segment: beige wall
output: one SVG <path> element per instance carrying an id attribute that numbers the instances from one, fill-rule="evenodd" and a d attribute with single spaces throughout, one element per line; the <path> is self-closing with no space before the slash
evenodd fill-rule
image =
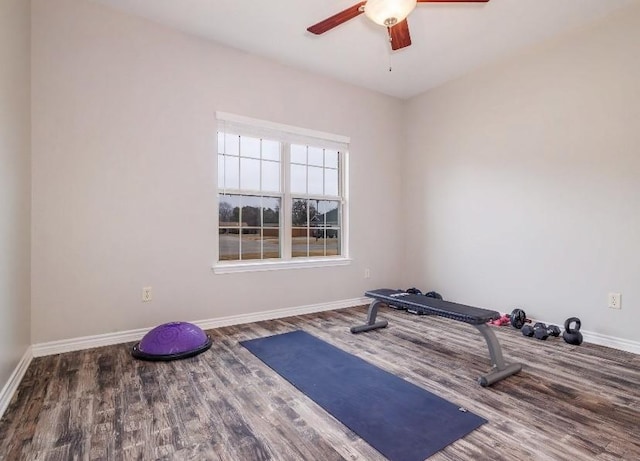
<path id="1" fill-rule="evenodd" d="M 412 283 L 441 291 L 447 298 L 506 311 L 520 305 L 532 316 L 560 323 L 570 316 L 580 316 L 585 330 L 637 341 L 640 318 L 640 113 L 640 8 L 633 7 L 602 23 L 572 34 L 505 61 L 487 67 L 412 100 L 406 107 L 408 154 L 405 165 L 408 235 L 405 274 Z M 622 310 L 607 309 L 608 292 L 622 292 Z"/>
<path id="2" fill-rule="evenodd" d="M 399 234 L 401 165 L 396 161 L 401 149 L 400 128 L 401 105 L 397 100 L 296 70 L 199 39 L 83 0 L 33 1 L 33 209 L 32 334 L 34 343 L 152 326 L 169 320 L 197 320 L 361 297 L 365 288 L 400 284 Z M 343 267 L 216 275 L 211 270 L 216 241 L 215 216 L 215 110 L 351 136 L 351 265 Z M 152 285 L 154 300 L 149 303 L 141 303 L 141 289 Z M 364 280 L 364 268 L 371 268 L 371 279 Z"/>
<path id="3" fill-rule="evenodd" d="M 0 253 L 2 260 L 0 264 L 0 389 L 2 389 L 30 344 L 30 281 L 29 277 L 30 257 L 30 62 L 29 54 L 30 42 L 30 9 L 28 0 L 1 0 L 0 5 Z"/>
<path id="4" fill-rule="evenodd" d="M 638 298 L 640 218 L 638 214 L 640 159 L 634 150 L 639 143 L 640 61 L 634 44 L 640 43 L 640 9 L 633 8 L 597 26 L 585 29 L 481 70 L 403 104 L 393 99 L 296 70 L 80 0 L 33 1 L 33 134 L 32 343 L 153 326 L 164 321 L 204 319 L 354 298 L 373 286 L 413 286 L 441 291 L 448 299 L 508 311 L 519 305 L 533 316 L 558 323 L 577 314 L 589 331 L 635 340 Z M 351 136 L 351 245 L 353 264 L 346 267 L 219 275 L 213 274 L 215 167 L 214 114 L 216 110 Z M 609 291 L 622 292 L 622 311 L 606 309 L 606 296 Z M 140 302 L 142 286 L 153 286 L 154 301 Z M 365 268 L 371 269 L 372 279 L 363 279 Z"/>

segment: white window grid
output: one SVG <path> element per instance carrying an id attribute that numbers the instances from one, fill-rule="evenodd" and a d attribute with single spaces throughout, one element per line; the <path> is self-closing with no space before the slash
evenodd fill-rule
<path id="1" fill-rule="evenodd" d="M 311 138 L 333 138 L 340 144 L 348 144 L 348 138 L 301 129 L 294 128 L 294 131 L 302 131 L 296 142 L 280 141 L 280 192 L 275 192 L 242 188 L 242 162 L 238 161 L 238 188 L 232 188 L 226 187 L 226 170 L 223 165 L 223 187 L 218 187 L 218 195 L 232 195 L 276 198 L 280 200 L 279 226 L 280 252 L 280 259 L 284 261 L 315 259 L 309 258 L 292 257 L 292 205 L 294 199 L 298 199 L 339 202 L 338 212 L 339 218 L 339 259 L 348 259 L 348 239 L 346 206 L 347 176 L 347 165 L 346 161 L 348 153 L 346 149 L 336 149 L 333 145 L 323 147 L 307 139 L 308 133 L 312 134 Z M 337 151 L 338 159 L 338 194 L 312 194 L 308 193 L 309 183 L 309 166 L 308 155 L 309 147 L 323 148 L 323 154 L 328 149 Z M 291 144 L 306 145 L 307 149 L 306 176 L 305 180 L 307 193 L 291 192 L 290 181 L 290 166 L 297 163 L 291 161 Z M 283 125 L 249 119 L 245 117 L 224 114 L 222 120 L 231 119 L 236 122 L 241 119 L 240 125 L 245 125 L 244 129 L 221 130 L 222 133 L 243 136 L 257 137 L 261 139 L 276 140 L 278 136 L 261 136 L 257 133 L 253 133 L 256 126 L 273 125 L 283 128 Z M 216 244 L 216 259 L 219 264 L 236 264 L 244 262 L 260 263 L 271 259 L 260 259 L 220 261 L 218 252 L 220 246 Z M 260 159 L 259 189 L 262 189 L 262 169 L 264 161 L 261 148 Z M 323 190 L 325 186 L 324 176 L 327 170 L 332 168 L 326 165 L 326 153 L 323 157 Z M 224 161 L 229 157 L 241 157 L 239 151 L 238 156 L 227 154 L 225 147 L 222 152 Z M 264 255 L 264 240 L 260 238 L 260 253 Z M 264 227 L 262 216 L 263 210 L 261 206 L 261 234 Z M 309 207 L 307 207 L 307 228 L 309 228 Z M 242 259 L 242 238 L 240 243 L 239 254 Z M 309 254 L 310 236 L 307 240 L 307 254 Z M 323 256 L 322 259 L 333 259 L 329 256 Z M 219 205 L 219 200 L 216 204 L 216 211 Z"/>

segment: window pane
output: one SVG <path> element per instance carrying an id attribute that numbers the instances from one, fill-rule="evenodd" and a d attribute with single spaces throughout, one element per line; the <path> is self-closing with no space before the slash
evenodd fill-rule
<path id="1" fill-rule="evenodd" d="M 218 182 L 218 188 L 223 188 L 225 187 L 224 178 L 224 164 L 225 156 L 223 155 L 218 154 L 218 164 L 217 168 Z"/>
<path id="2" fill-rule="evenodd" d="M 268 140 L 262 140 L 262 158 L 268 160 L 280 161 L 280 143 L 276 141 Z"/>
<path id="3" fill-rule="evenodd" d="M 217 151 L 219 154 L 224 153 L 224 133 L 222 132 L 217 132 Z"/>
<path id="4" fill-rule="evenodd" d="M 263 211 L 263 227 L 279 227 L 280 219 L 280 198 L 263 197 L 262 203 Z"/>
<path id="5" fill-rule="evenodd" d="M 262 189 L 260 190 L 271 192 L 280 192 L 280 162 L 264 161 L 262 163 Z"/>
<path id="6" fill-rule="evenodd" d="M 323 228 L 316 229 L 311 229 L 312 234 L 309 240 L 309 256 L 312 257 L 325 256 L 325 236 L 326 230 Z"/>
<path id="7" fill-rule="evenodd" d="M 324 180 L 324 195 L 330 195 L 337 196 L 339 191 L 338 180 L 338 171 L 331 169 L 325 169 L 324 172 L 325 175 Z"/>
<path id="8" fill-rule="evenodd" d="M 306 228 L 292 228 L 292 257 L 308 257 L 308 236 Z"/>
<path id="9" fill-rule="evenodd" d="M 327 229 L 327 237 L 325 241 L 325 247 L 326 251 L 325 256 L 335 256 L 340 255 L 340 238 L 339 231 L 335 229 Z"/>
<path id="10" fill-rule="evenodd" d="M 238 236 L 239 229 L 220 228 L 219 233 L 219 260 L 239 260 L 239 234 Z"/>
<path id="11" fill-rule="evenodd" d="M 320 166 L 320 167 L 324 166 L 324 160 L 323 149 L 315 147 L 308 147 L 308 164 L 311 165 Z"/>
<path id="12" fill-rule="evenodd" d="M 311 226 L 323 225 L 322 220 L 323 217 L 318 214 L 318 200 L 309 200 L 307 204 L 309 209 L 309 214 L 308 212 L 310 225 Z"/>
<path id="13" fill-rule="evenodd" d="M 245 157 L 260 158 L 260 139 L 244 136 L 242 136 L 240 140 L 240 152 L 241 156 Z"/>
<path id="14" fill-rule="evenodd" d="M 306 151 L 306 146 L 292 144 L 290 148 L 291 150 L 291 155 L 290 155 L 292 163 L 307 164 Z"/>
<path id="15" fill-rule="evenodd" d="M 219 248 L 220 260 L 253 260 L 267 258 L 282 258 L 280 235 L 280 217 L 281 199 L 277 197 L 268 197 L 241 195 L 224 194 L 219 196 Z"/>
<path id="16" fill-rule="evenodd" d="M 260 190 L 260 161 L 255 159 L 242 158 L 240 164 L 241 179 L 240 184 L 240 188 L 247 190 Z"/>
<path id="17" fill-rule="evenodd" d="M 324 166 L 328 168 L 338 168 L 338 153 L 337 151 L 329 150 L 325 150 L 325 164 Z"/>
<path id="18" fill-rule="evenodd" d="M 239 158 L 235 157 L 225 156 L 224 166 L 225 172 L 225 182 L 224 187 L 228 189 L 239 189 Z"/>
<path id="19" fill-rule="evenodd" d="M 291 179 L 291 193 L 307 193 L 306 184 L 306 166 L 296 165 L 291 165 Z"/>
<path id="20" fill-rule="evenodd" d="M 295 226 L 302 227 L 302 226 L 306 227 L 308 226 L 307 209 L 307 199 L 294 199 L 292 206 L 292 226 L 297 227 Z"/>
<path id="21" fill-rule="evenodd" d="M 263 258 L 277 258 L 281 257 L 280 248 L 279 229 L 275 228 L 263 228 L 263 238 L 262 242 L 263 248 Z"/>
<path id="22" fill-rule="evenodd" d="M 308 169 L 308 194 L 315 194 L 319 195 L 323 194 L 323 168 L 313 167 L 309 166 Z"/>
<path id="23" fill-rule="evenodd" d="M 236 195 L 221 195 L 219 198 L 219 227 L 228 227 L 232 226 L 236 227 L 239 226 L 239 209 L 240 197 Z"/>
<path id="24" fill-rule="evenodd" d="M 340 202 L 336 201 L 318 201 L 318 212 L 323 218 L 324 225 L 330 227 L 340 227 L 339 214 L 339 208 Z"/>
<path id="25" fill-rule="evenodd" d="M 235 155 L 235 156 L 239 155 L 239 136 L 231 134 L 225 134 L 224 139 L 224 153 L 227 155 Z"/>
<path id="26" fill-rule="evenodd" d="M 311 244 L 313 245 L 314 239 L 316 244 L 320 239 L 324 239 L 325 233 L 325 228 L 321 227 L 317 228 L 311 228 L 310 231 Z"/>
<path id="27" fill-rule="evenodd" d="M 242 196 L 242 202 L 241 225 L 243 227 L 251 226 L 252 227 L 260 227 L 262 222 L 261 213 L 261 197 L 247 196 Z"/>
<path id="28" fill-rule="evenodd" d="M 261 259 L 262 251 L 262 241 L 259 228 L 242 228 L 241 255 L 241 260 L 254 259 Z"/>

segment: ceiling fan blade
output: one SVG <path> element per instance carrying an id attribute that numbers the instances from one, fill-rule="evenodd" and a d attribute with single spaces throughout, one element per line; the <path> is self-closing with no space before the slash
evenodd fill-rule
<path id="1" fill-rule="evenodd" d="M 418 3 L 471 3 L 475 2 L 480 3 L 485 3 L 490 1 L 488 0 L 417 0 Z"/>
<path id="2" fill-rule="evenodd" d="M 397 50 L 411 45 L 411 39 L 407 19 L 404 20 L 396 24 L 388 29 L 389 35 L 391 42 L 391 46 L 392 50 Z"/>
<path id="3" fill-rule="evenodd" d="M 362 7 L 367 1 L 362 1 L 353 6 L 326 19 L 314 25 L 310 26 L 307 30 L 312 33 L 318 35 L 323 33 L 349 20 L 354 18 L 363 13 Z"/>

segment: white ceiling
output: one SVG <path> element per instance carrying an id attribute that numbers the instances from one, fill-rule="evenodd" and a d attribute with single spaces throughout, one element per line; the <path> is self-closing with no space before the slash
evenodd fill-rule
<path id="1" fill-rule="evenodd" d="M 462 75 L 472 69 L 574 28 L 588 24 L 626 5 L 637 4 L 640 0 L 492 0 L 488 3 L 432 4 L 420 3 L 408 18 L 413 45 L 395 52 L 390 51 L 385 29 L 372 23 L 363 14 L 319 36 L 307 33 L 307 27 L 355 4 L 357 0 L 131 0 L 93 0 L 244 51 L 270 58 L 285 64 L 315 72 L 399 98 L 408 98 Z"/>

